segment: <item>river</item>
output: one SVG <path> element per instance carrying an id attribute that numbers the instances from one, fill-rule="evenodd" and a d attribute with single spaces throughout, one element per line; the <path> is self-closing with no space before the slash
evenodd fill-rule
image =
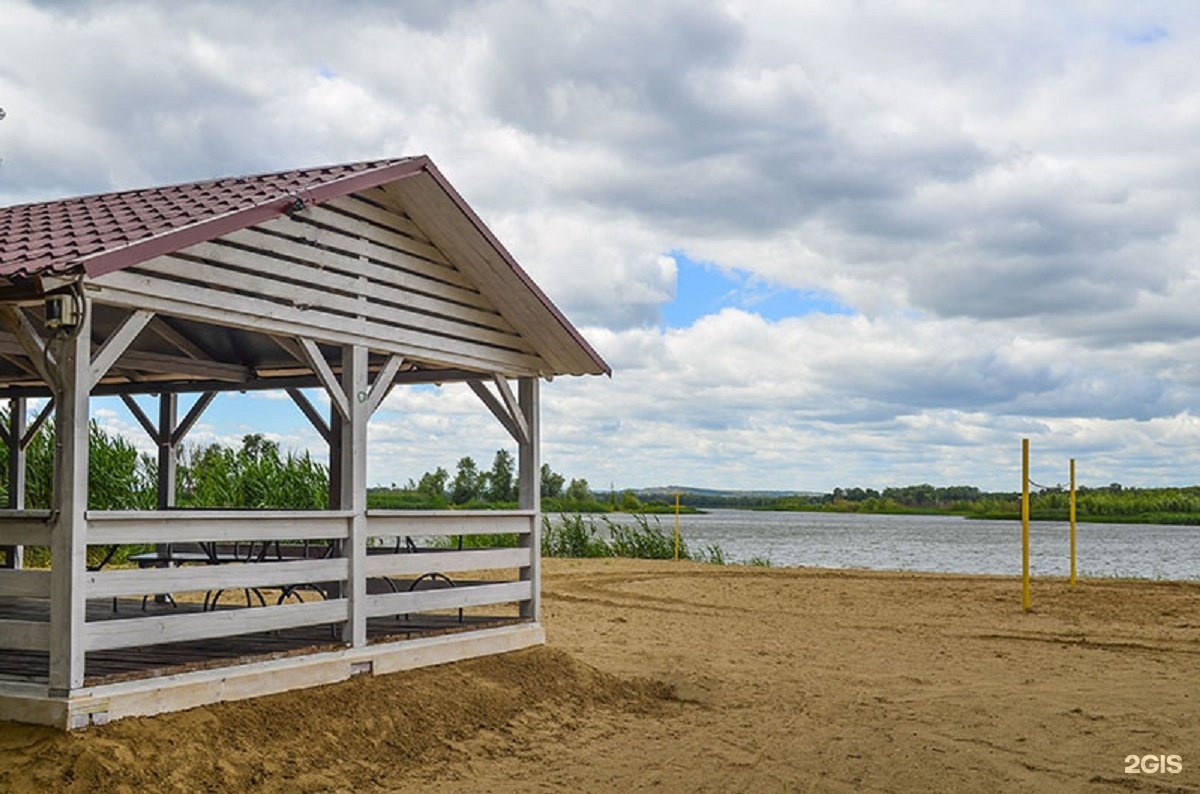
<path id="1" fill-rule="evenodd" d="M 700 550 L 714 543 L 722 548 L 727 562 L 746 562 L 756 557 L 778 566 L 805 566 L 983 574 L 1021 574 L 1021 526 L 1019 521 L 968 520 L 960 517 L 720 510 L 681 516 L 681 533 L 690 550 Z M 1077 524 L 1077 569 L 1080 576 L 1189 580 L 1200 580 L 1200 527 L 1081 523 Z M 1034 576 L 1066 576 L 1069 572 L 1069 528 L 1065 522 L 1035 522 L 1031 524 L 1031 571 Z M 674 515 L 657 516 L 662 530 L 673 531 Z M 631 517 L 614 513 L 610 519 L 629 523 Z"/>

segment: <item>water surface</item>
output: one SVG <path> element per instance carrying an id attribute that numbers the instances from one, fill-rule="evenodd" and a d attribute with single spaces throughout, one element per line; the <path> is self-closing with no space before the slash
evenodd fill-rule
<path id="1" fill-rule="evenodd" d="M 1019 574 L 1021 570 L 1021 526 L 1019 521 L 984 521 L 945 516 L 879 515 L 725 510 L 681 516 L 681 533 L 692 551 L 717 543 L 729 562 L 745 562 L 756 556 L 776 565 L 985 574 Z M 1077 563 L 1079 576 L 1130 577 L 1156 579 L 1200 579 L 1200 527 L 1081 523 L 1077 525 Z M 1069 528 L 1066 522 L 1035 522 L 1031 524 L 1031 570 L 1034 576 L 1066 576 L 1069 572 Z M 674 515 L 657 516 L 663 530 L 673 531 Z M 609 518 L 626 524 L 631 518 L 617 513 Z"/>

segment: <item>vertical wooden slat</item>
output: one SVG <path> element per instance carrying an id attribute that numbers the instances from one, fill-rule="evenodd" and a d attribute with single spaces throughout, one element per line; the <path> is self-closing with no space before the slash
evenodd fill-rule
<path id="1" fill-rule="evenodd" d="M 86 514 L 88 483 L 88 437 L 91 323 L 90 299 L 83 294 L 79 323 L 74 329 L 60 331 L 51 341 L 54 349 L 60 388 L 56 396 L 55 428 L 56 450 L 53 506 L 55 513 L 51 534 L 51 580 L 49 682 L 51 696 L 65 696 L 83 685 L 84 671 L 85 578 L 86 556 Z"/>
<path id="2" fill-rule="evenodd" d="M 347 346 L 342 348 L 342 389 L 346 397 L 348 417 L 336 416 L 342 425 L 340 474 L 341 478 L 340 508 L 351 512 L 349 537 L 342 551 L 349 560 L 347 595 L 349 602 L 349 619 L 345 624 L 343 640 L 357 647 L 366 645 L 367 595 L 366 558 L 367 524 L 366 519 L 366 432 L 369 415 L 365 398 L 368 393 L 368 350 L 362 346 Z"/>
<path id="3" fill-rule="evenodd" d="M 530 600 L 521 602 L 520 611 L 522 616 L 540 620 L 540 594 L 541 572 L 540 548 L 541 544 L 540 485 L 540 404 L 539 381 L 535 378 L 521 378 L 518 385 L 518 396 L 519 406 L 528 430 L 525 440 L 518 447 L 518 459 L 519 508 L 533 511 L 530 533 L 521 537 L 521 544 L 529 548 L 529 567 L 520 569 L 520 578 L 531 582 Z"/>
<path id="4" fill-rule="evenodd" d="M 8 481 L 7 508 L 11 510 L 23 510 L 25 502 L 26 456 L 21 440 L 25 432 L 27 403 L 25 398 L 11 398 L 9 402 L 9 423 L 7 439 L 8 453 Z M 19 545 L 6 547 L 6 568 L 21 569 L 23 565 L 23 547 Z"/>

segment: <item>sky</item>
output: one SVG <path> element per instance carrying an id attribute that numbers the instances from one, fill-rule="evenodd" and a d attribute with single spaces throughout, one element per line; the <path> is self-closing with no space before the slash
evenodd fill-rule
<path id="1" fill-rule="evenodd" d="M 523 266 L 614 368 L 613 377 L 559 378 L 543 386 L 543 460 L 602 489 L 664 485 L 818 491 L 927 482 L 1019 489 L 1021 437 L 1032 439 L 1034 480 L 1063 483 L 1071 457 L 1084 484 L 1196 484 L 1200 457 L 1200 5 L 1190 2 L 659 2 L 367 2 L 6 2 L 0 18 L 0 205 L 214 177 L 427 153 Z M 470 454 L 485 465 L 510 441 L 469 389 L 396 389 L 370 425 L 369 480 L 397 484 Z M 219 397 L 190 440 L 235 442 L 245 432 L 264 432 L 290 449 L 321 451 L 320 439 L 282 394 Z M 95 400 L 100 422 L 151 448 L 119 401 Z"/>

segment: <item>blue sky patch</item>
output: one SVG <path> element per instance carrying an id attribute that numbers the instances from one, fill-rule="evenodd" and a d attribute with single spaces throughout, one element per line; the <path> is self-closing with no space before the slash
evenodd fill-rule
<path id="1" fill-rule="evenodd" d="M 1150 44 L 1169 37 L 1169 31 L 1158 25 L 1152 25 L 1147 27 L 1125 34 L 1123 38 L 1128 43 L 1132 45 L 1141 45 Z"/>
<path id="2" fill-rule="evenodd" d="M 669 255 L 677 262 L 677 288 L 675 301 L 662 306 L 662 319 L 665 327 L 678 328 L 688 327 L 701 318 L 731 307 L 756 314 L 773 321 L 815 313 L 847 315 L 856 313 L 852 308 L 838 302 L 827 293 L 817 290 L 799 290 L 783 286 L 741 269 L 720 267 L 713 263 L 694 260 L 681 251 L 671 251 Z"/>

